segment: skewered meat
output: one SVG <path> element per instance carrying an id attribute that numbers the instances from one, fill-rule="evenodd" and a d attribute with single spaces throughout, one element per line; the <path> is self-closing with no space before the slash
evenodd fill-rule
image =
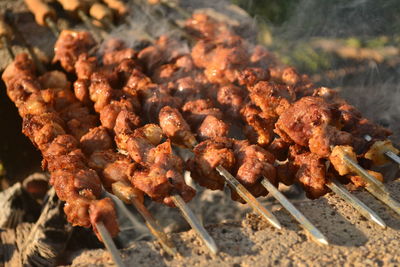
<path id="1" fill-rule="evenodd" d="M 219 119 L 221 119 L 223 115 L 220 109 L 214 107 L 212 101 L 208 99 L 198 99 L 196 100 L 188 101 L 182 106 L 183 115 L 186 120 L 192 128 L 194 132 L 202 123 L 206 116 L 213 116 Z"/>
<path id="2" fill-rule="evenodd" d="M 107 218 L 106 227 L 114 227 L 107 230 L 114 235 L 119 231 L 112 202 L 105 201 L 101 203 L 95 199 L 99 197 L 102 190 L 100 180 L 95 171 L 89 168 L 86 164 L 84 155 L 76 145 L 79 142 L 73 140 L 72 136 L 65 135 L 64 125 L 61 119 L 50 106 L 46 104 L 40 93 L 40 86 L 34 73 L 33 62 L 26 57 L 25 53 L 16 57 L 15 61 L 10 65 L 4 73 L 3 79 L 6 83 L 7 89 L 11 98 L 22 112 L 20 112 L 23 119 L 23 131 L 42 152 L 44 159 L 44 166 L 48 166 L 51 176 L 50 182 L 54 187 L 60 199 L 66 202 L 64 209 L 68 219 L 73 225 L 77 225 L 88 227 L 92 225 L 95 230 L 99 217 L 95 216 L 89 216 L 89 210 L 96 210 L 101 204 L 103 208 L 103 214 L 107 214 Z M 22 81 L 29 81 L 33 82 L 34 86 L 19 86 L 25 84 Z M 24 95 L 28 98 L 27 102 L 19 97 Z M 44 79 L 49 83 L 52 79 Z M 29 108 L 23 107 L 29 104 Z M 38 109 L 44 112 L 38 113 Z"/>
<path id="3" fill-rule="evenodd" d="M 289 142 L 294 142 L 302 146 L 309 147 L 311 152 L 324 157 L 328 157 L 331 151 L 331 146 L 340 145 L 352 145 L 352 137 L 349 133 L 338 130 L 335 126 L 336 121 L 329 106 L 322 98 L 314 97 L 303 97 L 292 105 L 281 114 L 276 124 L 276 133 L 285 140 Z"/>
<path id="4" fill-rule="evenodd" d="M 270 143 L 273 138 L 274 134 L 273 132 L 275 120 L 270 118 L 265 118 L 263 113 L 258 109 L 254 106 L 250 105 L 246 105 L 240 110 L 243 121 L 246 123 L 244 130 L 244 133 L 249 140 L 253 143 L 258 144 L 264 147 Z"/>
<path id="5" fill-rule="evenodd" d="M 205 140 L 210 138 L 221 137 L 227 136 L 229 129 L 228 125 L 223 121 L 211 115 L 208 115 L 203 121 L 201 125 L 199 127 L 197 131 L 197 135 L 200 141 Z"/>
<path id="6" fill-rule="evenodd" d="M 222 190 L 225 182 L 223 177 L 218 174 L 215 168 L 220 165 L 229 171 L 233 170 L 235 162 L 235 157 L 230 140 L 226 138 L 215 138 L 206 140 L 198 144 L 193 150 L 195 157 L 188 160 L 188 167 L 191 172 L 191 177 L 195 180 L 202 186 L 206 187 L 212 190 Z"/>
<path id="7" fill-rule="evenodd" d="M 174 142 L 178 144 L 182 144 L 187 147 L 193 147 L 197 144 L 195 138 L 191 132 L 190 128 L 178 110 L 169 106 L 165 106 L 160 110 L 159 117 L 159 122 L 162 129 L 165 134 Z"/>
<path id="8" fill-rule="evenodd" d="M 304 189 L 308 198 L 314 199 L 319 197 L 327 193 L 329 191 L 325 185 L 327 183 L 326 174 L 326 170 L 325 159 L 316 154 L 307 151 L 300 147 L 296 145 L 290 147 L 290 158 L 297 169 L 296 173 L 295 178 L 300 184 Z"/>
<path id="9" fill-rule="evenodd" d="M 91 35 L 87 32 L 83 31 L 82 32 L 67 30 L 63 30 L 58 38 L 54 49 L 55 55 L 52 62 L 60 62 L 61 66 L 68 72 L 72 72 L 75 70 L 74 66 L 78 59 L 81 53 L 88 51 L 95 46 L 95 42 Z"/>
<path id="10" fill-rule="evenodd" d="M 255 197 L 263 196 L 267 195 L 267 190 L 261 185 L 260 181 L 264 178 L 268 179 L 277 187 L 278 181 L 276 178 L 276 171 L 273 165 L 275 159 L 272 154 L 268 152 L 259 146 L 255 145 L 250 145 L 249 141 L 234 141 L 234 152 L 236 160 L 236 177 L 240 183 L 244 185 Z M 232 191 L 232 199 L 244 202 L 236 193 Z"/>

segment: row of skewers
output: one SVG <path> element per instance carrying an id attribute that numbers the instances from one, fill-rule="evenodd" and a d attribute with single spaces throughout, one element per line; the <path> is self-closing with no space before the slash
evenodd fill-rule
<path id="1" fill-rule="evenodd" d="M 327 244 L 327 239 L 277 190 L 278 182 L 287 184 L 300 183 L 310 198 L 317 198 L 331 190 L 348 199 L 366 216 L 385 226 L 380 218 L 345 189 L 341 184 L 350 182 L 365 188 L 399 212 L 398 205 L 385 191 L 380 173 L 364 170 L 385 162 L 387 153 L 398 154 L 387 138 L 391 133 L 363 118 L 359 112 L 327 88 L 318 88 L 292 68 L 281 68 L 263 47 L 253 47 L 226 26 L 202 14 L 198 14 L 187 20 L 185 30 L 196 42 L 191 51 L 186 51 L 178 41 L 162 36 L 152 45 L 138 52 L 126 47 L 119 40 L 111 40 L 105 46 L 101 63 L 93 56 L 96 40 L 87 32 L 62 31 L 56 44 L 54 62 L 59 62 L 65 71 L 76 75 L 72 91 L 64 72 L 51 71 L 38 76 L 34 70 L 34 65 L 26 55 L 19 55 L 3 74 L 9 95 L 19 109 L 19 113 L 24 120 L 24 132 L 41 151 L 59 197 L 67 203 L 65 210 L 70 223 L 87 227 L 91 225 L 101 239 L 109 233 L 116 235 L 118 231 L 113 204 L 108 198 L 101 199 L 103 187 L 126 201 L 135 203 L 153 226 L 159 229 L 142 204 L 143 192 L 154 200 L 182 208 L 213 253 L 217 251 L 215 244 L 184 204 L 194 196 L 195 191 L 184 183 L 183 170 L 189 170 L 193 179 L 201 185 L 213 190 L 222 189 L 226 181 L 231 188 L 233 199 L 251 204 L 254 209 L 279 229 L 279 221 L 254 198 L 270 192 L 298 219 L 317 241 Z M 193 157 L 186 162 L 172 151 L 177 146 L 193 151 Z M 124 154 L 116 152 L 113 137 L 117 148 Z M 165 236 L 159 238 L 167 244 Z"/>

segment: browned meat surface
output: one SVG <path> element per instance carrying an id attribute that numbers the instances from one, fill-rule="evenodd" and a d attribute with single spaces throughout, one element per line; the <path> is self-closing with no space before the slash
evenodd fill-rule
<path id="1" fill-rule="evenodd" d="M 77 146 L 78 142 L 74 137 L 65 134 L 66 128 L 64 122 L 52 107 L 67 109 L 64 105 L 73 100 L 64 90 L 69 86 L 64 76 L 56 72 L 43 75 L 40 80 L 35 76 L 33 62 L 26 55 L 16 56 L 15 62 L 4 72 L 3 78 L 7 85 L 7 90 L 10 97 L 15 103 L 23 119 L 23 131 L 41 151 L 44 157 L 43 167 L 47 166 L 51 175 L 50 182 L 54 187 L 59 198 L 66 202 L 64 209 L 68 220 L 74 225 L 79 225 L 85 227 L 90 227 L 89 208 L 100 195 L 102 191 L 102 186 L 100 180 L 95 171 L 88 167 L 85 156 Z M 115 216 L 108 216 L 106 226 L 114 236 L 118 231 Z M 49 87 L 58 86 L 43 93 L 44 99 L 40 91 L 41 87 L 40 83 L 44 86 Z M 62 115 L 67 117 L 81 113 L 83 111 L 74 112 L 68 110 Z M 58 103 L 52 101 L 57 95 L 61 97 Z M 67 125 L 70 129 L 72 124 L 68 121 Z"/>
<path id="2" fill-rule="evenodd" d="M 276 171 L 273 165 L 275 159 L 273 155 L 257 145 L 252 145 L 247 141 L 234 141 L 234 151 L 236 159 L 236 177 L 240 183 L 244 185 L 255 197 L 264 196 L 269 192 L 262 186 L 260 182 L 264 177 L 277 186 L 278 182 L 276 175 Z M 244 202 L 233 190 L 232 192 L 232 199 Z"/>
<path id="3" fill-rule="evenodd" d="M 191 127 L 194 132 L 202 123 L 206 116 L 213 116 L 221 120 L 223 115 L 220 109 L 214 107 L 212 101 L 208 99 L 196 99 L 198 100 L 188 101 L 182 106 L 183 115 Z"/>
<path id="4" fill-rule="evenodd" d="M 92 202 L 89 208 L 90 220 L 93 226 L 93 229 L 101 241 L 99 233 L 96 226 L 96 223 L 101 221 L 108 230 L 111 236 L 116 236 L 119 231 L 119 226 L 114 218 L 116 218 L 116 214 L 112 200 L 108 198 L 103 199 Z"/>
<path id="5" fill-rule="evenodd" d="M 100 151 L 110 149 L 113 147 L 113 141 L 109 134 L 108 133 L 105 127 L 101 126 L 93 128 L 91 128 L 85 135 L 81 137 L 80 141 L 80 145 L 83 151 L 88 155 L 90 155 L 96 151 Z"/>
<path id="6" fill-rule="evenodd" d="M 285 140 L 289 142 L 292 141 L 302 146 L 309 147 L 310 151 L 324 157 L 329 156 L 331 146 L 340 145 L 352 145 L 352 139 L 351 135 L 336 128 L 337 122 L 332 112 L 331 108 L 322 98 L 316 97 L 303 97 L 282 113 L 277 122 L 275 131 Z"/>
<path id="7" fill-rule="evenodd" d="M 254 87 L 249 88 L 251 93 L 249 95 L 253 103 L 261 109 L 266 116 L 273 118 L 278 116 L 282 114 L 282 112 L 289 108 L 291 102 L 295 101 L 295 94 L 292 88 L 288 86 L 274 84 L 266 81 L 262 81 L 257 83 Z"/>
<path id="8" fill-rule="evenodd" d="M 55 55 L 52 62 L 59 62 L 64 69 L 69 72 L 73 72 L 75 63 L 78 61 L 79 55 L 83 53 L 87 53 L 96 44 L 92 36 L 88 32 L 84 31 L 81 32 L 77 31 L 67 30 L 63 30 L 58 38 L 54 49 Z"/>
<path id="9" fill-rule="evenodd" d="M 245 122 L 245 126 L 243 130 L 246 136 L 252 143 L 257 144 L 265 148 L 271 141 L 274 135 L 273 131 L 274 125 L 275 120 L 264 116 L 264 114 L 256 107 L 252 105 L 246 105 L 240 110 L 241 116 L 244 122 Z"/>
<path id="10" fill-rule="evenodd" d="M 223 121 L 211 115 L 208 115 L 203 121 L 202 123 L 197 130 L 197 135 L 200 141 L 201 141 L 212 138 L 221 137 L 226 137 L 228 133 L 229 129 L 229 126 Z"/>
<path id="11" fill-rule="evenodd" d="M 329 191 L 325 185 L 327 183 L 326 174 L 326 169 L 325 160 L 316 154 L 307 151 L 296 145 L 290 147 L 290 159 L 297 168 L 295 179 L 303 188 L 306 192 L 307 197 L 313 199 L 317 198 L 327 193 Z"/>
<path id="12" fill-rule="evenodd" d="M 191 172 L 191 177 L 202 186 L 206 187 L 212 190 L 222 190 L 225 182 L 223 177 L 218 174 L 215 168 L 220 165 L 229 171 L 233 170 L 235 163 L 235 156 L 232 149 L 232 142 L 226 138 L 216 138 L 212 140 L 210 139 L 200 143 L 193 150 L 195 157 L 189 160 L 187 166 Z"/>
<path id="13" fill-rule="evenodd" d="M 240 85 L 248 87 L 251 87 L 255 85 L 259 82 L 262 81 L 266 81 L 270 79 L 270 73 L 268 69 L 259 68 L 253 67 L 248 67 L 241 71 L 238 75 L 238 81 Z"/>
<path id="14" fill-rule="evenodd" d="M 160 126 L 165 134 L 167 136 L 175 143 L 190 148 L 194 147 L 197 143 L 195 138 L 191 131 L 190 127 L 184 119 L 180 112 L 176 109 L 169 106 L 165 106 L 160 110 L 159 117 L 159 122 Z"/>
<path id="15" fill-rule="evenodd" d="M 120 49 L 111 51 L 106 51 L 103 55 L 102 60 L 104 65 L 117 65 L 121 63 L 124 59 L 135 59 L 137 55 L 136 51 L 134 49 L 130 48 L 124 48 Z"/>
<path id="16" fill-rule="evenodd" d="M 169 198 L 170 195 L 177 194 L 181 195 L 186 202 L 191 200 L 195 194 L 195 190 L 185 184 L 183 174 L 183 162 L 178 156 L 173 155 L 171 145 L 169 142 L 165 142 L 152 149 L 149 154 L 152 162 L 153 162 L 149 168 L 145 168 L 134 173 L 131 179 L 132 184 L 137 188 L 141 190 L 151 197 L 154 201 L 162 202 L 167 205 L 174 206 L 173 200 Z"/>
<path id="17" fill-rule="evenodd" d="M 281 138 L 274 138 L 274 139 L 269 145 L 267 148 L 269 152 L 271 152 L 275 157 L 277 159 L 281 161 L 283 161 L 287 159 L 288 152 L 290 144 Z"/>
<path id="18" fill-rule="evenodd" d="M 225 114 L 229 114 L 230 117 L 237 117 L 241 108 L 243 105 L 245 95 L 242 89 L 241 88 L 234 85 L 227 85 L 220 88 L 219 88 L 217 95 L 217 100 L 218 102 L 222 107 L 225 112 Z"/>

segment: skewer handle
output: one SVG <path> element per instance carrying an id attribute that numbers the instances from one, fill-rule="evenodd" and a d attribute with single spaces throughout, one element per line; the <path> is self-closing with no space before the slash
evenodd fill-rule
<path id="1" fill-rule="evenodd" d="M 89 15 L 95 19 L 101 21 L 112 21 L 113 15 L 112 11 L 108 8 L 102 4 L 98 3 L 94 3 L 89 10 Z"/>
<path id="2" fill-rule="evenodd" d="M 125 3 L 119 0 L 103 0 L 104 3 L 110 8 L 114 10 L 118 13 L 119 16 L 125 16 L 128 12 L 128 8 L 125 4 Z"/>
<path id="3" fill-rule="evenodd" d="M 57 0 L 62 6 L 64 10 L 71 12 L 76 12 L 78 10 L 83 8 L 84 7 L 82 1 L 76 0 Z"/>
<path id="4" fill-rule="evenodd" d="M 111 236 L 106 228 L 103 223 L 102 221 L 96 223 L 96 227 L 101 236 L 106 248 L 110 252 L 114 262 L 118 267 L 125 267 L 125 266 L 117 248 L 116 247 L 114 242 Z"/>
<path id="5" fill-rule="evenodd" d="M 54 21 L 56 20 L 56 13 L 53 8 L 52 8 L 44 2 L 40 0 L 24 0 L 25 3 L 28 7 L 30 11 L 34 14 L 36 22 L 40 25 L 44 26 L 48 26 L 47 19 L 50 19 Z"/>

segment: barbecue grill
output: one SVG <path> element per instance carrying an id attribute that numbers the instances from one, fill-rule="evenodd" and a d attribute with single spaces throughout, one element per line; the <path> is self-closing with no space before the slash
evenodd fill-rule
<path id="1" fill-rule="evenodd" d="M 234 157 L 240 157 L 241 153 L 257 153 L 258 156 L 262 155 L 262 160 L 241 163 L 240 167 L 234 171 L 234 167 L 221 160 L 213 167 L 216 175 L 229 186 L 232 192 L 232 198 L 249 204 L 260 217 L 249 216 L 244 224 L 244 229 L 258 230 L 266 227 L 264 223 L 268 222 L 278 230 L 267 230 L 277 234 L 282 230 L 282 213 L 278 218 L 253 196 L 265 195 L 261 192 L 269 192 L 301 225 L 314 241 L 322 245 L 329 245 L 329 240 L 335 238 L 327 237 L 320 229 L 321 223 L 316 220 L 310 221 L 307 215 L 301 212 L 277 189 L 277 185 L 274 181 L 275 169 L 286 164 L 291 164 L 291 158 L 285 163 L 275 161 L 271 153 L 272 160 L 268 162 L 269 152 L 245 142 L 234 139 L 218 139 L 220 134 L 215 128 L 202 130 L 201 127 L 207 127 L 221 117 L 206 117 L 209 121 L 201 124 L 196 137 L 191 131 L 192 123 L 187 125 L 179 110 L 173 107 L 173 104 L 163 104 L 153 101 L 165 101 L 170 96 L 155 88 L 150 79 L 140 72 L 151 73 L 155 63 L 151 61 L 152 49 L 165 51 L 166 55 L 160 54 L 161 58 L 166 57 L 168 63 L 168 57 L 173 57 L 173 53 L 182 49 L 199 45 L 199 36 L 193 33 L 185 20 L 190 20 L 191 12 L 177 4 L 169 1 L 163 1 L 151 3 L 130 3 L 129 8 L 127 3 L 120 1 L 105 1 L 101 4 L 96 2 L 86 6 L 77 1 L 60 1 L 56 3 L 47 3 L 35 0 L 24 1 L 28 10 L 34 13 L 35 21 L 20 16 L 21 10 L 27 10 L 24 5 L 5 9 L 1 35 L 4 51 L 10 60 L 15 60 L 4 73 L 3 78 L 7 86 L 8 94 L 19 110 L 20 114 L 24 121 L 24 132 L 41 151 L 45 158 L 44 165 L 48 165 L 51 175 L 51 183 L 55 185 L 55 189 L 48 191 L 44 207 L 39 218 L 33 228 L 24 229 L 28 242 L 39 242 L 38 238 L 42 233 L 46 237 L 37 245 L 29 245 L 26 241 L 17 246 L 20 252 L 19 257 L 20 261 L 25 264 L 53 264 L 59 255 L 57 250 L 62 250 L 67 243 L 71 230 L 70 226 L 59 218 L 62 222 L 54 225 L 54 232 L 61 236 L 61 240 L 52 240 L 51 236 L 46 229 L 53 226 L 48 224 L 51 219 L 50 215 L 63 217 L 60 207 L 64 204 L 55 197 L 55 190 L 61 199 L 67 202 L 64 209 L 67 213 L 68 219 L 74 224 L 87 227 L 92 226 L 99 239 L 103 241 L 115 264 L 119 266 L 124 266 L 123 260 L 112 238 L 117 232 L 118 227 L 114 226 L 114 209 L 130 220 L 133 225 L 139 229 L 143 227 L 126 207 L 124 203 L 133 205 L 143 218 L 149 230 L 157 240 L 165 252 L 169 254 L 171 264 L 179 258 L 178 254 L 182 254 L 182 250 L 175 243 L 174 239 L 167 236 L 142 201 L 142 193 L 135 191 L 139 188 L 154 200 L 179 208 L 184 217 L 197 234 L 202 243 L 208 250 L 204 250 L 199 254 L 217 255 L 221 249 L 186 203 L 193 197 L 191 191 L 186 187 L 180 164 L 179 157 L 193 157 L 193 151 L 195 157 L 187 162 L 191 167 L 192 177 L 201 185 L 213 189 L 223 189 L 218 185 L 207 184 L 207 181 L 201 180 L 205 176 L 201 161 L 207 159 L 206 153 L 208 148 L 217 149 L 231 149 Z M 233 79 L 230 75 L 240 78 L 237 83 L 248 88 L 251 103 L 260 107 L 263 113 L 266 102 L 260 103 L 260 93 L 256 88 L 263 85 L 264 80 L 273 79 L 282 79 L 289 89 L 282 89 L 272 86 L 272 92 L 281 92 L 278 90 L 305 90 L 295 93 L 301 96 L 296 103 L 286 103 L 284 97 L 280 96 L 275 99 L 273 93 L 270 98 L 279 102 L 284 109 L 280 111 L 276 108 L 275 113 L 276 119 L 276 133 L 287 142 L 294 142 L 291 156 L 294 162 L 300 157 L 319 156 L 318 161 L 322 162 L 326 160 L 327 166 L 321 164 L 317 166 L 328 173 L 329 164 L 336 170 L 332 173 L 343 176 L 351 174 L 352 183 L 362 185 L 372 195 L 399 214 L 400 206 L 396 200 L 392 197 L 395 184 L 387 187 L 380 181 L 381 177 L 379 173 L 367 170 L 357 163 L 358 157 L 350 144 L 342 139 L 325 147 L 322 143 L 317 148 L 310 143 L 310 148 L 301 148 L 295 147 L 303 145 L 301 140 L 297 138 L 290 125 L 290 120 L 296 112 L 297 105 L 320 105 L 322 111 L 326 102 L 330 101 L 347 107 L 340 98 L 336 98 L 335 92 L 324 88 L 317 89 L 313 87 L 314 92 L 312 97 L 305 92 L 311 88 L 306 78 L 302 78 L 292 68 L 287 68 L 281 73 L 261 73 L 256 69 L 246 69 L 238 75 L 233 67 L 233 74 L 227 71 L 221 74 L 217 73 L 220 62 L 216 61 L 211 69 L 207 66 L 206 52 L 204 52 L 205 63 L 196 63 L 196 65 L 206 64 L 205 76 L 212 84 L 226 84 Z M 121 44 L 113 42 L 108 33 L 110 31 L 118 35 L 128 32 L 125 26 L 129 24 L 129 10 L 140 14 L 152 23 L 156 20 L 161 20 L 171 29 L 177 40 L 184 43 L 184 48 L 174 47 L 175 43 L 157 36 L 156 31 L 145 25 L 132 33 L 135 39 L 135 48 L 139 50 L 138 58 L 144 63 L 144 67 L 135 65 L 135 61 L 132 62 L 134 70 L 131 75 L 136 79 L 134 84 L 141 84 L 132 94 L 127 88 L 120 98 L 115 98 L 121 91 L 111 87 L 104 89 L 95 89 L 96 83 L 107 83 L 107 79 L 100 75 L 107 72 L 107 67 L 88 77 L 78 71 L 77 62 L 81 61 L 89 66 L 97 59 L 91 56 L 97 51 L 103 51 L 104 55 L 103 62 L 111 61 L 109 65 L 123 62 L 118 57 L 121 53 L 123 58 L 133 59 L 137 56 L 127 48 L 120 49 Z M 75 94 L 70 105 L 77 103 L 87 105 L 90 101 L 94 101 L 94 109 L 82 106 L 87 117 L 88 121 L 79 116 L 73 115 L 65 115 L 65 109 L 58 108 L 56 103 L 59 99 L 56 92 L 50 92 L 48 96 L 50 100 L 46 100 L 46 94 L 33 88 L 31 92 L 33 96 L 42 95 L 36 99 L 32 97 L 22 101 L 20 95 L 27 89 L 21 89 L 13 84 L 19 82 L 12 79 L 35 79 L 32 73 L 34 67 L 40 75 L 52 69 L 53 64 L 59 62 L 63 72 L 70 73 L 66 75 L 58 71 L 49 72 L 48 76 L 42 76 L 38 79 L 42 85 L 62 81 L 67 85 L 72 72 L 76 71 L 79 80 L 74 82 Z M 297 178 L 306 187 L 307 195 L 315 198 L 327 192 L 328 188 L 368 219 L 386 229 L 388 218 L 374 211 L 375 203 L 370 201 L 366 204 L 349 191 L 335 177 L 331 176 L 322 193 L 314 191 L 313 184 Z M 358 141 L 368 146 L 368 151 L 362 153 L 366 159 L 376 163 L 391 160 L 399 164 L 398 150 L 386 139 L 386 131 L 361 118 L 359 119 L 377 130 L 361 135 Z M 104 146 L 109 141 L 105 136 L 110 133 L 114 135 L 118 151 L 108 152 L 107 157 L 115 157 L 118 164 L 126 164 L 123 170 L 132 169 L 134 180 L 131 185 L 123 178 L 115 180 L 113 174 L 108 178 L 106 170 L 109 165 L 97 165 L 96 159 L 98 148 Z M 82 179 L 89 179 L 90 175 L 94 175 L 91 181 L 97 177 L 92 168 L 98 172 L 103 181 L 98 190 L 103 192 L 96 194 L 94 187 L 88 184 L 72 185 L 80 190 L 76 196 L 64 192 L 66 185 L 62 184 L 68 175 L 73 177 L 78 175 L 74 170 L 80 168 L 87 173 L 79 173 L 87 177 Z M 170 157 L 167 162 L 174 162 L 175 167 L 169 167 L 167 174 L 168 179 L 160 184 L 160 188 L 166 185 L 170 188 L 167 193 L 160 193 L 141 184 L 146 184 L 153 171 L 158 175 L 159 170 L 154 168 L 161 168 L 160 171 L 167 167 L 159 167 L 155 164 L 166 157 Z M 143 92 L 138 96 L 157 105 L 142 110 L 144 116 L 150 117 L 159 113 L 160 126 L 151 123 L 153 119 L 142 119 L 149 123 L 141 127 L 136 124 L 133 111 L 137 107 L 131 107 L 136 99 L 137 92 Z M 23 185 L 15 186 L 10 190 L 12 198 L 30 198 L 44 187 L 40 182 L 47 179 L 33 179 L 27 180 Z M 250 187 L 244 180 L 240 180 L 240 171 L 244 164 L 249 164 L 255 168 L 256 164 L 261 164 L 264 172 L 258 180 L 263 191 L 256 191 L 253 183 Z M 191 22 L 195 31 L 199 30 L 205 40 L 209 39 L 207 25 L 220 25 L 218 31 L 224 33 L 227 22 L 220 22 L 203 15 L 193 17 Z M 40 41 L 36 42 L 34 38 L 43 39 L 42 36 L 46 36 L 50 40 L 57 40 L 55 54 L 52 64 L 50 59 L 53 57 L 52 46 L 35 47 Z M 226 11 L 236 13 L 240 22 L 230 20 L 232 27 L 249 23 L 248 18 L 236 8 L 231 8 Z M 240 48 L 241 41 L 236 40 L 236 35 L 227 36 L 233 40 L 226 40 L 228 47 L 217 47 L 214 51 L 222 51 L 229 50 L 231 45 L 234 50 L 236 45 Z M 82 212 L 69 207 L 78 200 L 87 203 L 87 215 L 82 216 Z M 61 153 L 66 153 L 67 158 L 63 158 L 64 154 L 58 154 L 51 145 L 72 146 L 73 149 Z M 34 125 L 50 125 L 53 137 L 42 137 L 38 134 L 46 135 L 38 130 L 41 126 Z M 248 119 L 247 115 L 243 115 L 245 120 L 259 136 L 262 131 L 257 124 L 251 124 L 254 118 Z M 109 116 L 117 106 L 119 109 L 116 118 L 111 126 L 104 116 Z M 40 37 L 25 32 L 29 27 L 42 29 L 43 33 Z M 29 105 L 30 101 L 35 105 L 43 105 L 43 113 L 34 113 Z M 101 126 L 91 127 L 91 117 L 100 116 Z M 67 124 L 66 128 L 57 128 L 58 118 L 61 114 Z M 142 155 L 136 149 L 146 141 L 148 152 Z M 293 167 L 297 168 L 297 175 L 304 171 L 304 163 L 295 163 Z M 28 52 L 30 59 L 26 56 L 15 56 L 20 48 Z M 70 59 L 70 53 L 84 53 L 89 53 L 85 56 Z M 79 28 L 83 26 L 89 33 L 63 29 Z M 294 123 L 305 123 L 307 115 L 297 115 L 301 117 Z M 11 252 L 6 261 L 13 262 L 17 256 Z M 85 87 L 85 82 L 91 82 L 90 87 L 86 93 L 80 90 Z M 68 23 L 72 18 L 83 23 L 77 25 Z M 313 130 L 310 136 L 310 141 L 318 137 Z M 199 23 L 205 23 L 205 28 L 195 29 Z M 108 50 L 106 39 L 110 39 L 112 49 Z M 160 98 L 152 101 L 153 91 Z M 103 100 L 107 93 L 114 96 L 107 100 Z M 73 136 L 79 140 L 78 145 L 74 144 L 75 140 L 67 136 Z M 326 129 L 334 130 L 333 121 L 332 126 L 328 123 Z M 152 153 L 159 154 L 164 156 L 151 158 Z M 211 227 L 211 231 L 215 234 L 219 227 Z M 222 229 L 232 229 L 232 225 L 222 226 Z M 344 131 L 339 131 L 335 134 L 350 135 Z M 13 207 L 9 207 L 10 213 L 16 216 Z M 106 52 L 110 51 L 111 58 L 106 59 Z M 127 130 L 132 125 L 136 125 L 134 131 Z M 169 138 L 165 143 L 161 142 L 163 136 Z M 91 157 L 96 155 L 86 163 L 84 157 Z M 238 55 L 238 51 L 231 54 L 232 58 Z M 125 75 L 126 69 L 121 69 L 121 75 Z M 320 121 L 316 121 L 313 127 L 318 127 Z M 267 168 L 273 168 L 274 172 L 267 172 Z M 284 227 L 291 227 L 287 220 Z M 70 46 L 71 39 L 73 45 L 77 44 L 76 48 Z M 183 107 L 183 111 L 186 112 L 191 109 Z M 304 241 L 301 235 L 297 233 L 300 238 L 300 242 Z M 13 251 L 5 246 L 4 251 Z M 214 137 L 210 137 L 206 134 L 218 135 Z M 64 131 L 70 134 L 63 137 Z M 101 187 L 105 187 L 109 192 L 104 191 Z M 305 87 L 301 89 L 296 88 L 301 85 Z M 81 126 L 75 127 L 77 121 Z M 339 201 L 332 196 L 333 201 Z M 8 220 L 9 224 L 13 225 L 12 221 Z M 178 129 L 171 129 L 172 125 Z M 250 173 L 250 169 L 243 174 Z M 170 174 L 175 171 L 179 174 Z M 210 110 L 216 108 L 209 106 Z M 178 155 L 173 155 L 179 150 Z M 7 240 L 7 235 L 2 239 Z M 226 251 L 223 247 L 222 254 Z M 43 30 L 44 26 L 49 30 Z M 157 83 L 163 84 L 163 80 Z M 170 124 L 169 120 L 176 124 Z M 96 149 L 92 149 L 93 143 Z M 131 158 L 135 161 L 131 164 Z M 197 172 L 200 168 L 203 172 Z M 44 196 L 44 192 L 38 195 Z M 306 203 L 303 205 L 315 205 Z M 183 146 L 184 152 L 180 151 Z M 86 154 L 81 156 L 82 151 Z M 150 57 L 145 53 L 150 53 Z M 127 68 L 132 68 L 130 64 Z M 75 95 L 79 101 L 75 100 Z M 61 121 L 59 125 L 64 125 Z M 110 184 L 105 183 L 109 180 Z M 11 95 L 16 93 L 15 97 Z M 302 94 L 306 95 L 301 98 Z M 362 162 L 363 166 L 367 165 Z M 35 24 L 43 26 L 39 27 Z M 268 83 L 264 83 L 268 87 Z M 236 116 L 232 114 L 228 116 Z M 84 131 L 81 135 L 80 131 Z M 200 140 L 196 140 L 197 136 Z"/>

